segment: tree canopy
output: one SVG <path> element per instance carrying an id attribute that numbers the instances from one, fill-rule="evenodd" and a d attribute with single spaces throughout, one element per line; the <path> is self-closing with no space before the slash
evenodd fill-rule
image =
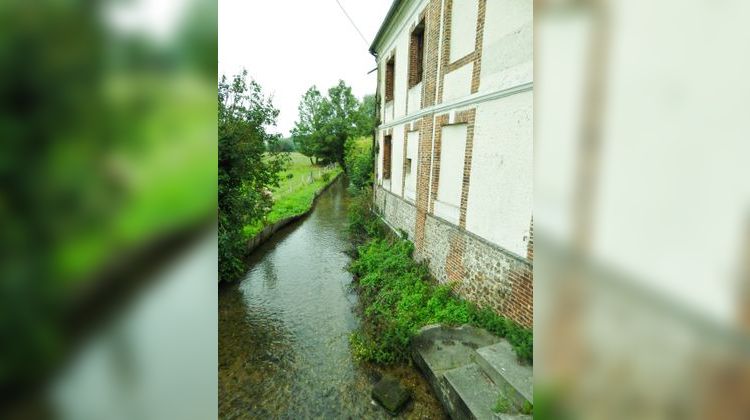
<path id="1" fill-rule="evenodd" d="M 298 151 L 313 160 L 325 162 L 337 162 L 344 168 L 345 144 L 348 138 L 372 134 L 375 123 L 375 103 L 374 96 L 368 94 L 361 103 L 352 93 L 351 88 L 341 79 L 337 85 L 330 88 L 324 97 L 315 85 L 308 89 L 303 96 L 298 107 L 299 115 L 291 134 Z"/>
<path id="2" fill-rule="evenodd" d="M 278 185 L 278 174 L 286 162 L 287 155 L 280 153 L 275 145 L 280 136 L 267 133 L 266 127 L 275 124 L 279 111 L 273 107 L 271 100 L 264 97 L 260 86 L 254 81 L 246 82 L 247 71 L 243 71 L 241 75 L 236 75 L 230 82 L 223 76 L 218 86 L 218 127 L 219 153 L 218 160 L 219 252 L 219 280 L 232 280 L 240 276 L 244 270 L 242 259 L 246 245 L 242 232 L 244 225 L 260 219 L 268 212 L 272 204 L 271 187 Z"/>

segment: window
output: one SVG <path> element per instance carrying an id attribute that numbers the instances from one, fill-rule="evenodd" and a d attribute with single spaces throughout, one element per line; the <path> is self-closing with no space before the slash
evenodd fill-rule
<path id="1" fill-rule="evenodd" d="M 412 163 L 412 159 L 411 158 L 407 158 L 406 161 L 406 171 L 404 171 L 408 174 L 411 174 Z"/>
<path id="2" fill-rule="evenodd" d="M 425 27 L 424 20 L 422 20 L 419 25 L 416 26 L 411 35 L 410 47 L 409 76 L 409 88 L 413 87 L 421 82 L 423 77 L 424 38 Z"/>
<path id="3" fill-rule="evenodd" d="M 391 179 L 391 136 L 384 136 L 383 159 L 383 179 Z"/>
<path id="4" fill-rule="evenodd" d="M 394 99 L 394 89 L 395 57 L 391 57 L 387 62 L 386 66 L 385 89 L 385 97 L 386 103 Z"/>

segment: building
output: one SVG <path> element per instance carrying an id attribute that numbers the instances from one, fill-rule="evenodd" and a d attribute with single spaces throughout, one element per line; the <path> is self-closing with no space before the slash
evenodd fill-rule
<path id="1" fill-rule="evenodd" d="M 416 259 L 427 261 L 432 273 L 441 283 L 450 282 L 458 294 L 483 306 L 487 306 L 527 327 L 533 324 L 533 257 L 532 202 L 533 180 L 533 0 L 395 0 L 370 49 L 378 63 L 379 126 L 376 133 L 376 181 L 374 189 L 375 207 L 392 228 L 405 231 L 415 245 Z"/>

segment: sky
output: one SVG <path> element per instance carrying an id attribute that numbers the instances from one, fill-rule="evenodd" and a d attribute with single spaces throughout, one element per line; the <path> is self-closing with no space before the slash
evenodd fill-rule
<path id="1" fill-rule="evenodd" d="M 302 95 L 314 84 L 324 93 L 342 79 L 352 88 L 354 95 L 361 99 L 365 94 L 374 94 L 376 86 L 376 72 L 366 74 L 376 67 L 375 59 L 368 50 L 393 0 L 338 0 L 366 38 L 365 42 L 334 0 L 272 0 L 266 1 L 218 0 L 218 74 L 230 77 L 245 68 L 249 77 L 257 81 L 266 95 L 272 95 L 274 106 L 280 110 L 276 130 L 287 137 L 297 118 L 297 108 Z"/>

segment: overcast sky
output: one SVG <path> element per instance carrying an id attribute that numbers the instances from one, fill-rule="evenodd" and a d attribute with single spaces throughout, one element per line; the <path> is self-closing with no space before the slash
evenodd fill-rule
<path id="1" fill-rule="evenodd" d="M 358 98 L 375 92 L 376 73 L 366 74 L 376 66 L 374 57 L 369 54 L 369 46 L 391 4 L 391 0 L 339 0 L 368 42 L 363 40 L 341 10 L 335 0 L 278 0 L 260 1 L 238 0 L 218 0 L 218 65 L 219 75 L 231 76 L 246 67 L 249 75 L 261 85 L 266 95 L 272 94 L 274 104 L 280 111 L 277 130 L 287 137 L 296 119 L 299 101 L 306 90 L 315 84 L 322 93 L 342 79 L 351 87 Z"/>

